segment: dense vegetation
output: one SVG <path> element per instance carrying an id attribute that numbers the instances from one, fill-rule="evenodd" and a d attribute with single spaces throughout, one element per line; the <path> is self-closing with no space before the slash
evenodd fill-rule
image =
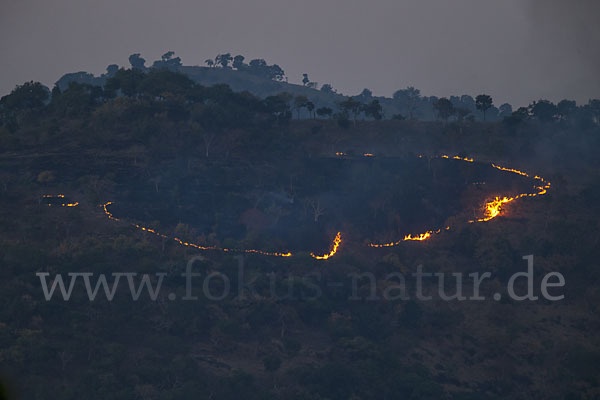
<path id="1" fill-rule="evenodd" d="M 455 100 L 436 100 L 439 121 L 421 121 L 407 111 L 401 118 L 385 118 L 375 99 L 337 97 L 327 105 L 318 104 L 303 94 L 278 93 L 262 97 L 224 85 L 204 86 L 170 68 L 180 63 L 169 53 L 151 69 L 134 56 L 131 69 L 111 68 L 101 85 L 74 82 L 50 91 L 37 83 L 25 83 L 0 100 L 0 277 L 0 368 L 7 382 L 27 399 L 169 399 L 192 398 L 221 399 L 497 399 L 501 398 L 590 399 L 598 396 L 600 355 L 598 306 L 600 215 L 600 122 L 596 100 L 580 108 L 568 101 L 555 105 L 542 100 L 499 119 L 491 117 L 491 98 L 479 97 L 473 106 L 487 113 L 485 123 L 458 112 Z M 80 289 L 69 302 L 44 300 L 35 272 L 169 272 L 165 293 L 185 291 L 181 275 L 189 258 L 199 252 L 131 228 L 127 223 L 108 220 L 99 204 L 115 200 L 114 214 L 199 243 L 243 248 L 325 250 L 338 229 L 348 233 L 341 254 L 325 262 L 302 255 L 287 259 L 246 256 L 246 277 L 253 289 L 248 296 L 215 301 L 200 297 L 198 301 L 132 300 L 123 292 L 112 303 L 100 298 L 91 303 Z M 490 271 L 495 275 L 484 292 L 493 294 L 512 272 L 524 270 L 523 255 L 535 254 L 537 278 L 546 271 L 559 271 L 566 276 L 565 301 L 550 303 L 406 301 L 369 301 L 368 279 L 358 281 L 360 300 L 348 301 L 354 288 L 349 273 L 373 272 L 379 293 L 393 283 L 388 274 L 399 271 L 409 275 L 421 263 L 427 271 L 463 272 Z M 427 159 L 444 153 L 503 163 L 543 175 L 554 184 L 550 194 L 511 205 L 504 216 L 485 224 L 465 224 L 486 196 L 516 192 L 526 183 L 497 174 L 481 163 L 469 167 L 451 160 Z M 369 249 L 364 239 L 386 239 L 449 222 L 456 228 L 424 243 L 406 243 L 393 248 Z M 208 251 L 195 267 L 202 274 L 221 270 L 237 284 L 237 255 Z M 41 195 L 60 193 L 81 204 L 77 207 L 47 207 Z M 221 69 L 254 68 L 240 59 L 220 57 Z M 272 285 L 283 294 L 292 283 L 300 298 L 273 297 Z M 420 96 L 411 89 L 390 100 L 409 103 Z M 323 295 L 310 299 L 315 283 Z M 281 79 L 279 70 L 264 79 Z M 326 282 L 344 282 L 340 288 Z"/>

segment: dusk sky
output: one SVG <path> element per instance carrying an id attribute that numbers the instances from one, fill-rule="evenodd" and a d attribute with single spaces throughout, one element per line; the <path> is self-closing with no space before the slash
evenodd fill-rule
<path id="1" fill-rule="evenodd" d="M 345 1 L 317 0 L 292 1 L 282 0 L 169 0 L 4 0 L 0 8 L 0 46 L 3 56 L 0 60 L 0 95 L 6 94 L 17 84 L 30 80 L 40 81 L 50 87 L 65 72 L 86 71 L 99 74 L 111 63 L 128 66 L 128 55 L 139 51 L 149 64 L 167 50 L 173 50 L 185 65 L 202 65 L 205 59 L 224 52 L 246 55 L 246 59 L 263 58 L 282 67 L 291 82 L 300 82 L 302 72 L 320 84 L 329 83 L 345 94 L 356 94 L 367 87 L 377 95 L 389 96 L 397 89 L 415 85 L 425 95 L 441 96 L 488 93 L 493 96 L 497 105 L 507 101 L 518 107 L 540 98 L 557 101 L 566 97 L 582 103 L 600 96 L 600 45 L 599 2 L 595 0 L 397 0 Z"/>

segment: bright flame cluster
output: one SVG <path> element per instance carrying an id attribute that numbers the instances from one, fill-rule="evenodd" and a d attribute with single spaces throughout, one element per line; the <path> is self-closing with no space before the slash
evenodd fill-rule
<path id="1" fill-rule="evenodd" d="M 524 193 L 516 195 L 512 197 L 500 197 L 496 196 L 495 198 L 485 203 L 483 208 L 484 212 L 484 217 L 474 220 L 470 220 L 469 223 L 480 222 L 486 222 L 500 215 L 503 208 L 503 205 L 524 197 L 534 197 L 546 194 L 548 190 L 551 186 L 550 182 L 545 181 L 542 177 L 536 175 L 532 178 L 539 183 L 539 186 L 533 186 L 538 191 L 534 193 Z M 532 177 L 528 174 L 519 170 L 502 167 L 492 163 L 492 167 L 499 170 L 513 173 L 527 177 Z"/>
<path id="2" fill-rule="evenodd" d="M 483 217 L 473 220 L 468 221 L 469 223 L 482 222 L 486 222 L 497 217 L 501 214 L 504 205 L 520 198 L 525 197 L 533 197 L 546 194 L 548 190 L 551 186 L 550 182 L 545 181 L 542 177 L 536 175 L 532 177 L 539 185 L 533 187 L 538 191 L 534 193 L 524 193 L 516 195 L 512 197 L 501 197 L 497 196 L 493 199 L 485 203 L 483 207 Z M 441 233 L 441 229 L 438 229 L 415 235 L 409 234 L 399 241 L 382 244 L 369 243 L 369 247 L 389 247 L 396 246 L 405 241 L 424 241 L 432 237 L 433 234 Z M 526 177 L 531 177 L 530 175 L 522 171 L 514 169 L 502 167 L 492 163 L 491 166 L 498 170 L 512 173 Z M 443 155 L 439 158 L 458 160 L 468 162 L 474 162 L 473 158 Z M 424 158 L 420 154 L 418 158 Z M 447 231 L 451 227 L 446 227 Z"/>
<path id="3" fill-rule="evenodd" d="M 380 248 L 385 247 L 391 247 L 396 246 L 403 242 L 408 241 L 424 241 L 430 238 L 435 234 L 439 234 L 442 230 L 441 227 L 440 229 L 427 231 L 423 233 L 412 235 L 414 234 L 410 234 L 403 236 L 405 237 L 399 240 L 399 241 L 382 244 L 369 243 L 370 247 Z M 450 226 L 446 227 L 445 226 L 445 230 L 450 230 Z"/>
<path id="4" fill-rule="evenodd" d="M 334 239 L 332 248 L 330 252 L 321 256 L 315 255 L 314 253 L 310 253 L 311 256 L 316 259 L 321 260 L 325 260 L 330 258 L 334 256 L 337 252 L 342 242 L 341 236 L 341 232 L 338 232 L 335 238 Z"/>

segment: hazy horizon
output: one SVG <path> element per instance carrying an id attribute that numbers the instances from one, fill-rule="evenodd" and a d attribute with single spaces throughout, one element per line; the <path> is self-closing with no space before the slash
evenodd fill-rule
<path id="1" fill-rule="evenodd" d="M 595 22 L 600 6 L 592 0 L 571 4 L 561 0 L 506 0 L 502 1 L 456 0 L 450 3 L 432 0 L 378 0 L 368 3 L 351 0 L 343 2 L 323 1 L 288 2 L 261 0 L 251 3 L 235 0 L 208 1 L 201 5 L 189 0 L 175 2 L 128 0 L 124 1 L 58 0 L 51 3 L 39 0 L 4 3 L 0 15 L 0 41 L 3 51 L 0 95 L 6 94 L 17 85 L 30 80 L 39 81 L 50 87 L 66 72 L 85 71 L 100 75 L 110 63 L 128 67 L 128 55 L 139 52 L 149 63 L 172 49 L 185 65 L 204 65 L 204 60 L 225 52 L 244 55 L 247 59 L 262 58 L 283 68 L 291 83 L 299 83 L 303 72 L 320 84 L 329 83 L 340 92 L 353 96 L 368 87 L 377 96 L 390 96 L 398 89 L 414 85 L 425 95 L 443 96 L 486 93 L 493 96 L 496 105 L 507 102 L 519 107 L 541 98 L 557 101 L 564 98 L 577 100 L 580 104 L 600 96 L 599 62 L 600 28 Z"/>

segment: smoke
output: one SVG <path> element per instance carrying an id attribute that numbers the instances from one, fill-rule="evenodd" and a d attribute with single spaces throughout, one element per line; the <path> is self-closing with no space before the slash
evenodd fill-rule
<path id="1" fill-rule="evenodd" d="M 565 89 L 571 87 L 565 92 L 576 92 L 587 93 L 589 97 L 600 97 L 600 80 L 597 75 L 600 68 L 600 1 L 596 0 L 528 0 L 524 3 L 526 7 L 526 15 L 530 24 L 533 41 L 536 45 L 531 50 L 537 57 L 539 71 L 550 70 L 553 76 L 561 78 Z"/>

